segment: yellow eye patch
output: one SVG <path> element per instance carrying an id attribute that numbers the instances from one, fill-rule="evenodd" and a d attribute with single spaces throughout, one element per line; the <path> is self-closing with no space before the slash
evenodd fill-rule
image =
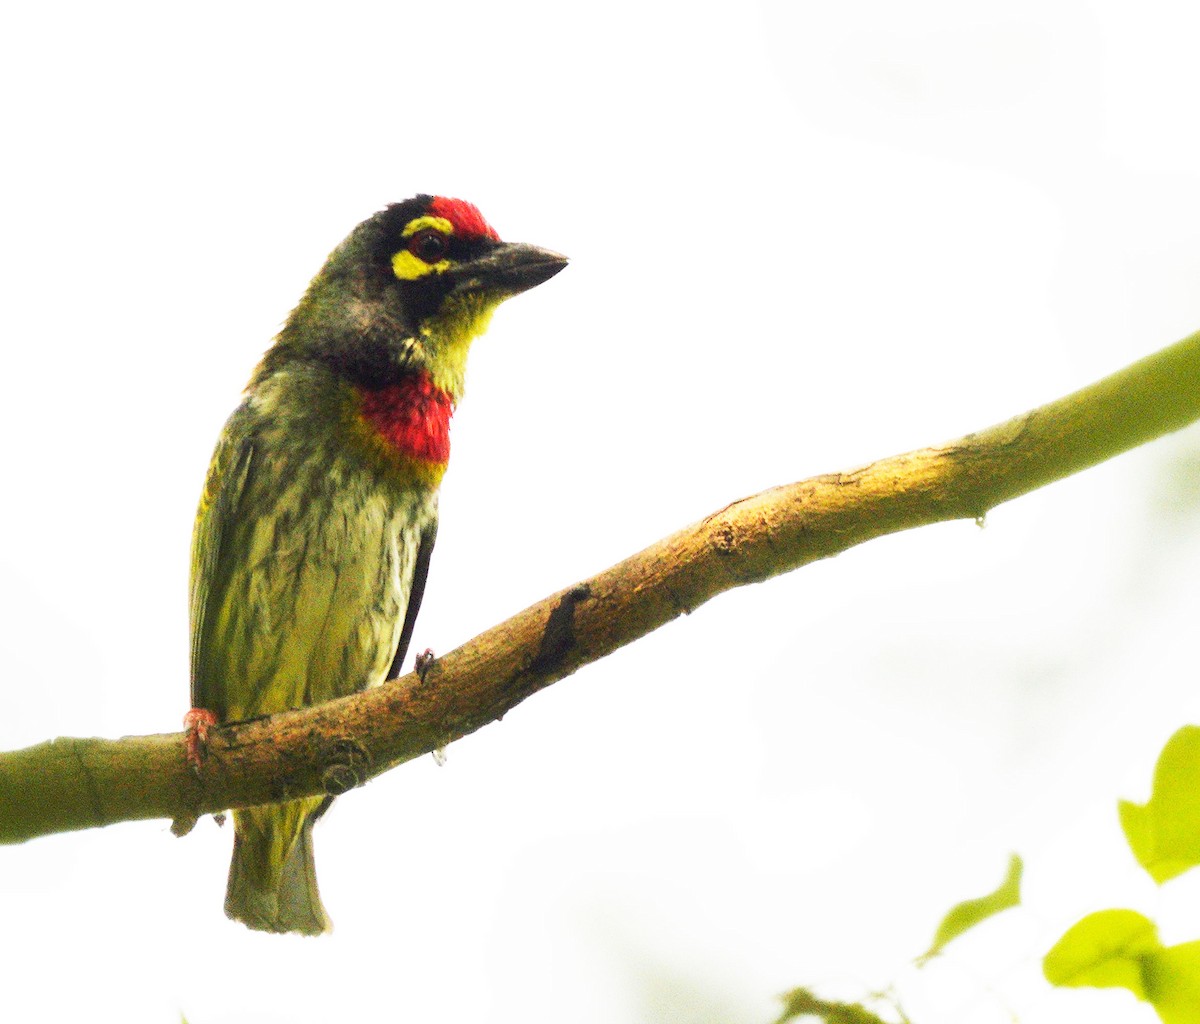
<path id="1" fill-rule="evenodd" d="M 401 280 L 413 280 L 432 273 L 441 273 L 451 268 L 451 262 L 447 260 L 442 260 L 432 264 L 427 263 L 407 250 L 402 250 L 393 255 L 391 259 L 394 275 Z"/>
<path id="2" fill-rule="evenodd" d="M 450 268 L 451 263 L 447 258 L 431 262 L 422 258 L 412 251 L 420 240 L 414 240 L 409 247 L 394 253 L 391 260 L 394 274 L 400 280 L 414 280 L 432 273 L 442 273 Z M 401 238 L 412 239 L 419 233 L 433 234 L 433 241 L 437 241 L 437 234 L 449 238 L 453 233 L 453 226 L 448 219 L 434 216 L 420 216 L 408 222 L 401 233 Z"/>

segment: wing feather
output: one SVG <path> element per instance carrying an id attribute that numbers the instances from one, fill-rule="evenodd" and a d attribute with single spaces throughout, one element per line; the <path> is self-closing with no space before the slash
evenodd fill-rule
<path id="1" fill-rule="evenodd" d="M 209 709 L 223 718 L 226 701 L 220 674 L 211 671 L 206 662 L 210 653 L 212 620 L 216 617 L 227 583 L 221 576 L 229 573 L 228 558 L 222 558 L 222 549 L 246 491 L 254 459 L 254 447 L 248 410 L 244 404 L 228 420 L 210 464 L 195 523 L 193 535 L 190 592 L 191 650 L 191 697 L 193 707 Z"/>
<path id="2" fill-rule="evenodd" d="M 426 526 L 422 533 L 410 589 L 404 622 L 390 669 L 386 678 L 390 680 L 398 677 L 403 674 L 405 657 L 413 634 L 416 619 L 423 597 L 431 557 L 437 534 L 438 520 L 435 513 Z"/>

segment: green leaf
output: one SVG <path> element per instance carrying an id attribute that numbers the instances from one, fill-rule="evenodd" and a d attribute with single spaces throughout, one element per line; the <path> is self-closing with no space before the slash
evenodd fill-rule
<path id="1" fill-rule="evenodd" d="M 886 1024 L 888 1023 L 859 1003 L 851 1003 L 822 1000 L 808 989 L 797 988 L 781 996 L 785 1006 L 783 1013 L 774 1024 L 785 1024 L 802 1016 L 817 1017 L 826 1024 Z M 907 1020 L 901 1012 L 902 1020 Z"/>
<path id="2" fill-rule="evenodd" d="M 1159 885 L 1200 864 L 1200 726 L 1185 726 L 1176 732 L 1165 745 L 1155 768 L 1151 799 L 1144 806 L 1121 800 L 1118 806 L 1121 825 L 1136 859 Z"/>
<path id="3" fill-rule="evenodd" d="M 1043 962 L 1044 975 L 1052 984 L 1064 987 L 1123 987 L 1154 1007 L 1163 1024 L 1196 1024 L 1200 998 L 1200 940 L 1164 948 L 1160 943 L 1155 925 L 1139 913 L 1129 910 L 1108 910 L 1088 915 L 1070 929 L 1046 956 Z"/>
<path id="4" fill-rule="evenodd" d="M 986 896 L 962 902 L 956 905 L 947 913 L 938 927 L 930 948 L 916 960 L 919 966 L 933 957 L 941 953 L 946 944 L 995 914 L 1018 905 L 1020 901 L 1020 884 L 1023 871 L 1023 860 L 1014 853 L 1010 858 L 1006 877 L 997 888 Z"/>
<path id="5" fill-rule="evenodd" d="M 1145 976 L 1148 998 L 1164 1024 L 1195 1024 L 1200 1009 L 1200 943 L 1195 941 L 1166 948 L 1150 957 Z"/>
<path id="6" fill-rule="evenodd" d="M 1163 949 L 1153 922 L 1133 910 L 1113 909 L 1090 914 L 1071 927 L 1046 955 L 1043 961 L 1043 974 L 1052 985 L 1062 987 L 1125 987 L 1142 1000 L 1149 999 L 1146 981 L 1147 967 Z"/>

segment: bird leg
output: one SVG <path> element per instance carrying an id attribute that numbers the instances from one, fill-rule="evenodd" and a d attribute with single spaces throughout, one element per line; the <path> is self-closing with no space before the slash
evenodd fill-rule
<path id="1" fill-rule="evenodd" d="M 414 670 L 423 684 L 429 670 L 435 661 L 435 654 L 431 648 L 426 648 L 423 652 L 417 655 L 414 661 Z"/>
<path id="2" fill-rule="evenodd" d="M 186 754 L 188 762 L 195 768 L 199 768 L 203 760 L 208 737 L 209 729 L 217 724 L 217 718 L 213 712 L 200 708 L 193 708 L 182 718 L 186 733 Z"/>

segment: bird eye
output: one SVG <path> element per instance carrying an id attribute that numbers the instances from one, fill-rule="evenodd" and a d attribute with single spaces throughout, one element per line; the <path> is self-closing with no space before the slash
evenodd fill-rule
<path id="1" fill-rule="evenodd" d="M 423 261 L 432 264 L 438 262 L 446 257 L 449 247 L 449 240 L 445 234 L 433 228 L 426 228 L 415 233 L 409 239 L 407 245 L 408 251 Z"/>

